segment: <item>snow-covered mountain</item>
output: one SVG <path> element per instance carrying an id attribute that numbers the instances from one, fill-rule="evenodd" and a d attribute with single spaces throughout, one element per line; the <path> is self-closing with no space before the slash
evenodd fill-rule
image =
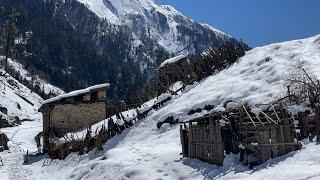
<path id="1" fill-rule="evenodd" d="M 193 37 L 197 34 L 204 36 L 208 36 L 209 38 L 219 42 L 226 42 L 233 41 L 232 37 L 222 32 L 207 25 L 197 23 L 186 17 L 169 5 L 158 5 L 152 0 L 77 0 L 85 5 L 98 16 L 112 24 L 116 25 L 127 26 L 133 33 L 136 38 L 137 45 L 142 44 L 146 36 L 155 41 L 171 53 L 177 53 L 187 47 L 187 52 L 191 53 L 195 53 L 196 50 L 193 44 L 198 44 L 203 46 L 203 50 L 210 44 L 197 42 L 199 37 Z M 213 45 L 216 42 L 212 42 Z"/>
<path id="2" fill-rule="evenodd" d="M 8 125 L 13 127 L 0 128 L 0 133 L 4 133 L 9 139 L 8 144 L 10 151 L 0 152 L 0 158 L 2 162 L 2 165 L 0 169 L 1 179 L 7 180 L 8 179 L 26 179 L 30 172 L 22 168 L 23 161 L 23 157 L 27 152 L 31 153 L 37 150 L 37 147 L 34 138 L 38 133 L 42 131 L 42 114 L 38 110 L 44 100 L 37 94 L 26 86 L 20 82 L 23 81 L 32 86 L 34 85 L 39 86 L 40 90 L 45 94 L 59 94 L 64 93 L 62 90 L 50 84 L 37 76 L 33 77 L 21 64 L 14 60 L 10 59 L 8 61 L 12 70 L 9 71 L 15 71 L 15 73 L 19 79 L 16 79 L 10 75 L 2 67 L 0 70 L 0 105 L 1 109 L 5 108 L 7 110 L 7 114 L 0 112 L 1 120 L 0 119 L 2 125 Z M 0 56 L 0 60 L 4 60 L 2 56 Z M 9 122 L 7 124 L 3 121 Z"/>
<path id="3" fill-rule="evenodd" d="M 251 170 L 237 162 L 235 155 L 227 155 L 223 166 L 219 167 L 188 158 L 180 159 L 181 146 L 180 141 L 179 127 L 165 124 L 158 130 L 156 126 L 158 122 L 169 116 L 173 116 L 183 121 L 191 117 L 186 114 L 189 110 L 207 105 L 214 105 L 217 109 L 221 108 L 222 103 L 228 100 L 251 103 L 268 103 L 282 96 L 282 91 L 286 86 L 286 77 L 295 69 L 295 65 L 302 63 L 305 70 L 320 78 L 320 35 L 305 39 L 292 41 L 256 48 L 250 51 L 234 65 L 223 71 L 207 78 L 197 84 L 188 87 L 181 93 L 172 96 L 172 100 L 159 109 L 150 111 L 147 118 L 143 120 L 121 134 L 109 140 L 104 146 L 104 151 L 93 151 L 88 154 L 81 156 L 74 154 L 69 155 L 64 161 L 55 160 L 51 161 L 45 159 L 23 166 L 17 160 L 21 172 L 12 173 L 11 169 L 4 170 L 0 169 L 6 176 L 16 178 L 25 176 L 30 179 L 114 179 L 318 179 L 320 175 L 319 171 L 320 165 L 319 145 L 305 141 L 301 150 L 271 160 Z"/>
<path id="4" fill-rule="evenodd" d="M 90 29 L 82 30 L 104 50 L 106 45 L 104 39 L 111 34 L 125 34 L 128 39 L 129 50 L 127 49 L 128 54 L 124 59 L 133 59 L 140 64 L 141 70 L 147 70 L 159 64 L 168 57 L 181 53 L 190 54 L 195 54 L 200 53 L 210 47 L 228 43 L 235 44 L 237 40 L 226 34 L 208 25 L 196 22 L 186 17 L 169 5 L 158 5 L 152 0 L 76 0 L 85 6 L 99 18 L 98 22 L 96 21 L 94 26 L 90 25 Z M 88 17 L 84 20 L 77 15 L 68 13 L 71 24 L 77 28 L 86 27 L 93 22 L 88 22 Z M 70 0 L 65 3 L 68 10 L 75 9 L 79 9 L 74 1 Z"/>
<path id="5" fill-rule="evenodd" d="M 180 54 L 189 54 L 193 55 L 201 53 L 210 47 L 215 48 L 221 45 L 229 44 L 236 45 L 237 40 L 209 26 L 194 21 L 186 17 L 170 6 L 157 4 L 151 0 L 35 0 L 31 1 L 0 1 L 0 5 L 3 9 L 5 14 L 9 14 L 12 9 L 19 9 L 23 15 L 23 18 L 17 18 L 16 23 L 18 31 L 15 38 L 12 56 L 29 70 L 39 73 L 52 84 L 61 88 L 65 91 L 69 91 L 107 82 L 111 84 L 111 98 L 129 100 L 132 95 L 143 88 L 155 74 L 155 70 L 164 60 Z M 5 19 L 0 19 L 0 23 L 5 23 Z"/>
<path id="6" fill-rule="evenodd" d="M 22 176 L 16 176 L 15 178 L 11 177 L 16 173 L 14 171 L 19 169 L 22 165 L 23 161 L 23 156 L 27 150 L 32 151 L 36 151 L 36 146 L 34 138 L 38 133 L 42 131 L 42 115 L 38 112 L 38 108 L 44 100 L 40 96 L 33 92 L 25 86 L 11 76 L 3 70 L 0 70 L 0 106 L 7 109 L 7 115 L 5 116 L 10 125 L 16 125 L 12 127 L 0 128 L 0 132 L 6 134 L 9 140 L 8 144 L 10 151 L 0 152 L 0 158 L 4 164 L 0 169 L 1 179 L 20 179 L 29 172 L 24 171 Z M 4 121 L 4 114 L 0 113 L 2 117 L 0 121 Z M 18 118 L 21 122 L 17 122 Z M 23 125 L 17 125 L 21 123 Z M 5 122 L 1 122 L 2 124 Z"/>

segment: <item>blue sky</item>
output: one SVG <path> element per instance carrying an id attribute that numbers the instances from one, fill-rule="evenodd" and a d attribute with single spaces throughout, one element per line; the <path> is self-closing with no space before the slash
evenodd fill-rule
<path id="1" fill-rule="evenodd" d="M 237 38 L 241 38 L 252 47 L 265 45 L 276 42 L 280 42 L 294 39 L 305 38 L 313 35 L 320 34 L 320 0 L 154 0 L 160 4 L 168 4 L 174 7 L 185 15 L 199 22 L 208 24 L 220 30 Z"/>

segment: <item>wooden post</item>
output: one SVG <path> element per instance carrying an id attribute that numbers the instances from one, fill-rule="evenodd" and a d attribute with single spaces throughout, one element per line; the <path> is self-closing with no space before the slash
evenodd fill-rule
<path id="1" fill-rule="evenodd" d="M 315 133 L 317 136 L 317 142 L 320 142 L 320 107 L 316 107 L 316 113 L 315 117 L 316 125 L 316 133 Z"/>
<path id="2" fill-rule="evenodd" d="M 186 157 L 187 155 L 186 150 L 186 146 L 185 142 L 186 142 L 184 134 L 184 130 L 182 125 L 180 125 L 180 136 L 182 149 L 182 153 L 183 157 Z"/>
<path id="3" fill-rule="evenodd" d="M 189 132 L 188 145 L 189 143 L 188 150 L 188 157 L 193 157 L 193 143 L 192 145 L 193 139 L 192 124 L 193 123 L 189 122 Z"/>
<path id="4" fill-rule="evenodd" d="M 283 126 L 281 125 L 279 125 L 279 143 L 285 143 L 284 133 Z M 285 153 L 285 146 L 280 146 L 279 149 L 279 155 L 284 155 Z"/>

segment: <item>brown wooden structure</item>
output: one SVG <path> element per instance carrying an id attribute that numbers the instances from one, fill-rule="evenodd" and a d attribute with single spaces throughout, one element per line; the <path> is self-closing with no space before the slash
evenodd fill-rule
<path id="1" fill-rule="evenodd" d="M 183 156 L 197 158 L 207 162 L 213 163 L 218 165 L 222 165 L 225 153 L 226 154 L 232 153 L 241 155 L 239 160 L 251 167 L 262 163 L 272 158 L 286 154 L 292 151 L 298 150 L 301 146 L 297 138 L 296 130 L 294 126 L 293 121 L 285 109 L 281 106 L 271 106 L 262 111 L 253 114 L 248 107 L 245 106 L 229 111 L 218 112 L 199 118 L 190 121 L 181 125 L 181 139 Z"/>

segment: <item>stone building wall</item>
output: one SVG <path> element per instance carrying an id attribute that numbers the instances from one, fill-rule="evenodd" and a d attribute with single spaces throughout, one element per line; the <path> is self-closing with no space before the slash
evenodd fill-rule
<path id="1" fill-rule="evenodd" d="M 98 102 L 96 103 L 89 103 L 71 104 L 55 105 L 51 111 L 49 115 L 50 120 L 50 126 L 55 129 L 61 131 L 68 132 L 76 130 L 82 128 L 84 128 L 90 125 L 98 122 L 106 118 L 106 106 L 104 102 Z M 45 122 L 44 123 L 44 128 L 45 126 L 49 127 L 49 123 Z M 45 117 L 44 120 L 46 119 Z"/>

